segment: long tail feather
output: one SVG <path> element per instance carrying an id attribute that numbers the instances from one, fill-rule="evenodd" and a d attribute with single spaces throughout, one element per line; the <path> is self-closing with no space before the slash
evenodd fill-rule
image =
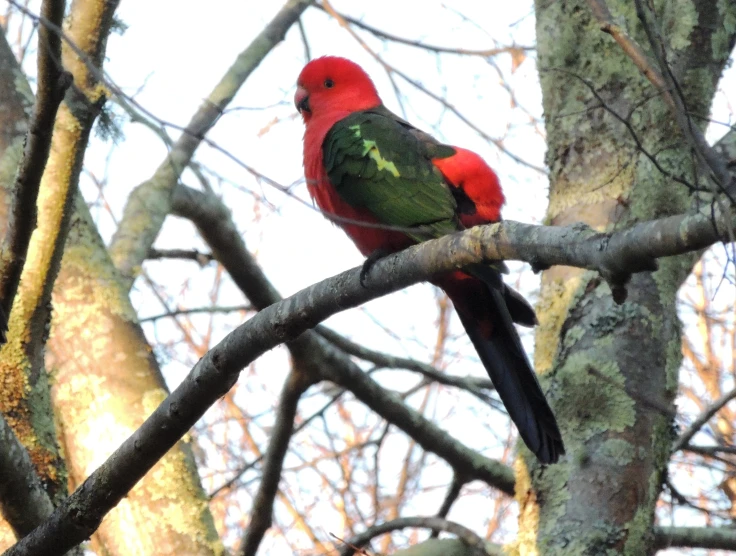
<path id="1" fill-rule="evenodd" d="M 449 295 L 455 306 L 461 321 L 511 418 L 516 425 L 524 442 L 542 463 L 554 463 L 565 451 L 560 432 L 553 412 L 548 404 L 532 367 L 524 351 L 507 304 L 512 297 L 511 304 L 515 311 L 519 310 L 521 296 L 509 288 L 501 290 L 480 280 L 468 277 L 460 280 L 442 280 L 439 284 Z M 525 321 L 530 321 L 528 311 L 525 311 Z"/>

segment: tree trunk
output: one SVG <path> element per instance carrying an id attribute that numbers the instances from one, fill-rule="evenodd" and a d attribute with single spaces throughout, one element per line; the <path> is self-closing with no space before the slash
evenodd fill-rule
<path id="1" fill-rule="evenodd" d="M 48 346 L 47 368 L 53 377 L 53 402 L 57 416 L 58 434 L 64 447 L 72 485 L 77 486 L 138 426 L 167 393 L 156 362 L 138 325 L 136 316 L 82 199 L 78 198 L 71 219 L 71 227 L 53 296 L 54 319 Z M 223 552 L 197 474 L 189 446 L 181 441 L 139 484 L 120 506 L 105 519 L 93 542 L 101 554 L 219 554 Z M 3 131 L 0 135 L 0 222 L 6 223 L 8 194 L 22 150 L 27 114 L 24 107 L 32 105 L 32 94 L 4 37 L 0 36 L 0 113 Z M 6 548 L 15 542 L 8 529 L 0 539 L 0 548 Z"/>
<path id="2" fill-rule="evenodd" d="M 633 275 L 624 304 L 615 304 L 609 285 L 599 274 L 558 266 L 543 273 L 535 361 L 555 409 L 566 442 L 567 455 L 563 463 L 543 469 L 526 456 L 517 463 L 517 496 L 520 506 L 520 553 L 563 554 L 652 553 L 654 513 L 670 454 L 673 437 L 672 419 L 681 355 L 680 325 L 675 308 L 676 292 L 695 262 L 694 255 L 661 260 L 657 273 Z M 691 201 L 689 189 L 660 172 L 642 150 L 652 153 L 664 171 L 694 183 L 698 179 L 693 159 L 665 102 L 610 35 L 603 33 L 587 2 L 582 0 L 536 1 L 538 51 L 548 143 L 547 163 L 550 169 L 550 197 L 547 222 L 560 226 L 580 221 L 599 231 L 612 230 L 640 221 L 686 211 Z M 735 12 L 732 4 L 680 0 L 656 3 L 659 25 L 665 32 L 667 52 L 691 113 L 706 115 L 734 37 L 717 37 L 710 22 L 725 15 L 717 10 Z M 641 45 L 649 45 L 631 1 L 609 2 L 614 21 Z M 630 123 L 631 130 L 601 106 L 601 102 Z"/>

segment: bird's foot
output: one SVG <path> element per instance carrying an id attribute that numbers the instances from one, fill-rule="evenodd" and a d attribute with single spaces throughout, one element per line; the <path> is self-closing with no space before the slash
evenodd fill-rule
<path id="1" fill-rule="evenodd" d="M 381 259 L 392 253 L 386 249 L 379 248 L 372 252 L 365 260 L 361 269 L 359 278 L 361 286 L 366 287 L 365 281 L 369 272 L 374 265 Z"/>

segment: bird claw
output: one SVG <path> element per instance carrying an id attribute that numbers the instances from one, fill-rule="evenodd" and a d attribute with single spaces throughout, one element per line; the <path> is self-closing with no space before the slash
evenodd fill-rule
<path id="1" fill-rule="evenodd" d="M 367 286 L 365 282 L 368 274 L 373 266 L 381 259 L 385 257 L 391 253 L 384 249 L 377 249 L 370 254 L 365 260 L 361 269 L 359 277 L 360 283 L 362 287 L 367 288 Z"/>

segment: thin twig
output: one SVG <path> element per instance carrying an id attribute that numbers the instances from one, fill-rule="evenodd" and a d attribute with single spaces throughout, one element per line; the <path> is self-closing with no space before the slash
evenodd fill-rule
<path id="1" fill-rule="evenodd" d="M 212 491 L 208 496 L 211 499 L 217 496 L 223 491 L 231 489 L 241 478 L 245 473 L 263 461 L 265 455 L 260 455 L 249 462 L 241 466 L 230 479 Z M 294 428 L 292 435 L 293 436 L 307 427 L 312 422 L 316 419 L 323 416 L 326 411 L 345 393 L 345 390 L 341 390 L 336 394 L 317 411 L 302 421 L 298 426 Z"/>
<path id="2" fill-rule="evenodd" d="M 369 32 L 379 38 L 434 52 L 460 55 L 465 56 L 475 56 L 488 58 L 507 53 L 512 55 L 518 52 L 524 52 L 533 51 L 535 47 L 516 45 L 477 50 L 439 46 L 427 44 L 417 40 L 411 40 L 388 33 L 342 13 L 334 11 L 341 17 L 350 24 Z M 327 13 L 330 13 L 329 9 L 319 3 L 314 6 Z"/>
<path id="3" fill-rule="evenodd" d="M 202 267 L 216 259 L 211 253 L 203 253 L 196 250 L 172 249 L 158 249 L 150 248 L 146 259 L 182 259 L 195 261 Z"/>
<path id="4" fill-rule="evenodd" d="M 736 397 L 736 388 L 735 388 L 723 395 L 706 408 L 701 414 L 680 436 L 674 443 L 672 448 L 673 452 L 686 448 L 693 437 L 719 410 Z"/>
<path id="5" fill-rule="evenodd" d="M 138 323 L 142 323 L 154 321 L 164 318 L 172 318 L 183 315 L 223 313 L 242 312 L 251 312 L 255 309 L 249 304 L 247 305 L 223 306 L 207 306 L 194 308 L 173 310 L 163 313 L 139 319 Z"/>
<path id="6" fill-rule="evenodd" d="M 547 174 L 546 170 L 527 161 L 510 151 L 505 147 L 502 140 L 491 137 L 457 109 L 457 108 L 439 95 L 429 90 L 420 83 L 386 62 L 361 39 L 350 26 L 346 20 L 337 12 L 333 8 L 328 0 L 323 0 L 322 4 L 325 10 L 336 19 L 341 26 L 346 29 L 361 46 L 388 71 L 397 75 L 417 89 L 441 104 L 465 124 L 472 129 L 485 140 L 491 143 L 503 153 L 518 163 L 545 175 Z"/>

